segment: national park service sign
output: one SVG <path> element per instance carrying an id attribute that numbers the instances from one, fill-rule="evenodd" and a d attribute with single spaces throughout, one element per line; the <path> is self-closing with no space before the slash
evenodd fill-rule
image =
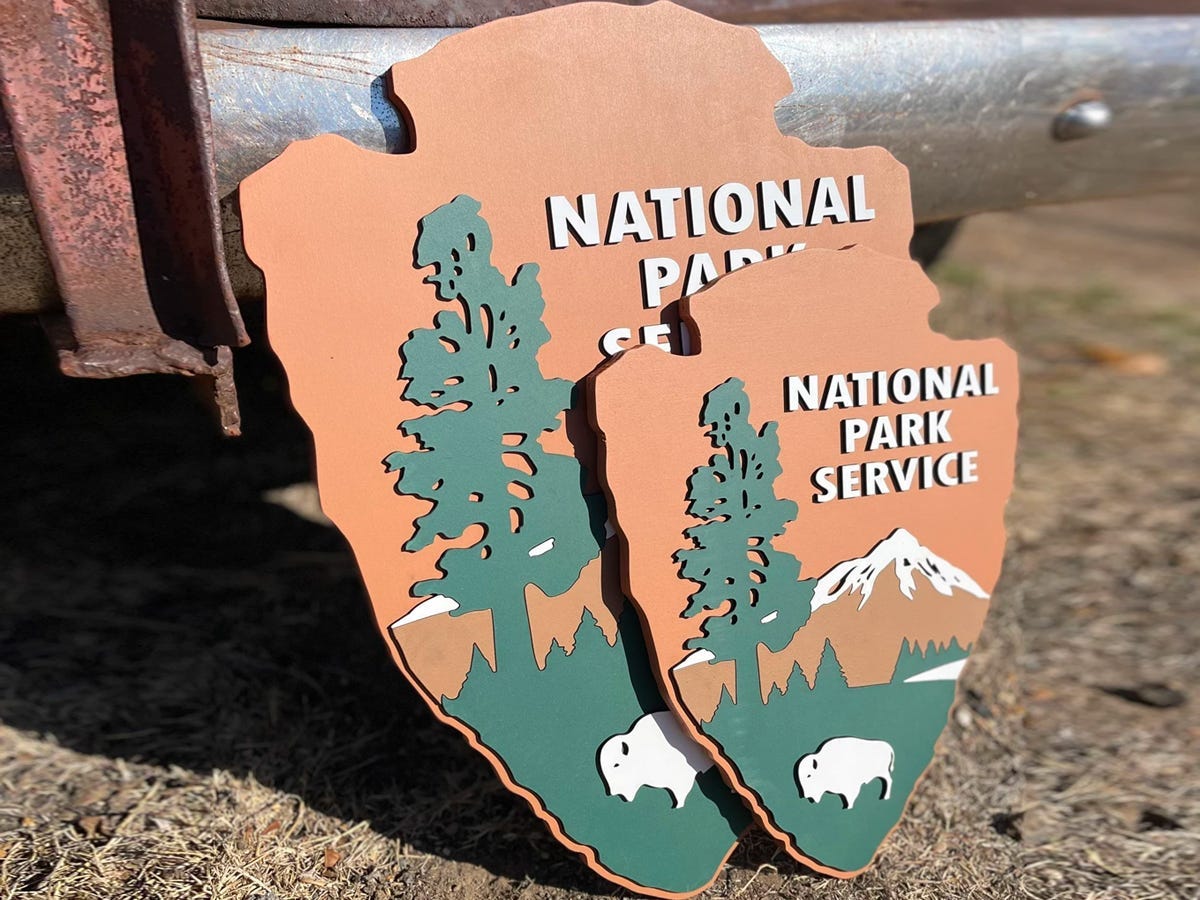
<path id="1" fill-rule="evenodd" d="M 772 109 L 793 87 L 754 31 L 717 23 L 664 2 L 645 7 L 584 3 L 489 24 L 448 38 L 423 56 L 394 66 L 390 81 L 416 144 L 403 156 L 367 152 L 334 135 L 297 142 L 240 189 L 247 250 L 266 275 L 269 339 L 286 368 L 292 400 L 313 432 L 322 505 L 352 545 L 381 630 L 401 670 L 442 721 L 460 731 L 559 838 L 599 874 L 638 892 L 663 897 L 689 896 L 711 884 L 754 812 L 771 822 L 733 743 L 706 733 L 724 691 L 741 706 L 756 692 L 716 640 L 698 665 L 686 630 L 700 624 L 683 613 L 707 548 L 687 532 L 703 522 L 686 510 L 688 482 L 721 448 L 697 428 L 704 407 L 721 416 L 743 382 L 755 406 L 744 427 L 759 429 L 785 396 L 759 397 L 756 377 L 707 351 L 715 338 L 679 310 L 686 294 L 723 299 L 730 339 L 752 354 L 758 328 L 793 335 L 808 353 L 830 342 L 809 319 L 830 303 L 826 279 L 855 279 L 860 259 L 905 270 L 912 220 L 906 171 L 884 149 L 818 149 L 779 134 Z M 635 391 L 605 388 L 600 423 L 645 446 L 645 469 L 662 477 L 646 527 L 655 552 L 622 554 L 607 496 L 632 509 L 620 476 L 604 489 L 589 412 L 587 376 L 606 360 L 617 359 L 602 386 L 648 362 L 688 362 L 696 352 L 706 372 L 701 395 L 661 393 L 677 433 L 658 429 L 650 381 Z M 895 525 L 837 560 L 846 563 L 906 540 L 902 526 L 969 573 L 951 589 L 983 592 L 995 578 L 1004 438 L 965 448 L 956 405 L 950 422 L 932 410 L 921 435 L 949 433 L 945 452 L 979 449 L 978 462 L 900 464 L 900 473 L 868 476 L 871 485 L 959 479 L 970 493 L 974 470 L 992 498 L 970 520 L 988 524 L 971 554 L 896 511 Z M 811 383 L 814 363 L 803 354 L 788 359 L 793 420 L 815 427 L 845 411 L 836 398 L 861 386 Z M 977 632 L 987 600 L 972 593 L 974 616 L 945 641 L 925 626 L 932 612 L 904 626 L 917 676 L 934 662 L 958 664 Z M 801 747 L 821 763 L 853 753 L 882 760 L 881 739 L 848 731 L 835 736 L 869 743 Z M 993 413 L 1015 398 L 1008 356 L 995 355 L 986 408 Z M 772 279 L 797 278 L 789 304 L 764 304 L 749 285 L 760 268 Z M 854 669 L 854 642 L 829 632 L 850 690 L 883 669 Z M 843 471 L 848 456 L 810 490 L 846 494 L 868 482 Z M 915 419 L 891 436 L 868 421 L 855 449 L 914 438 Z M 891 797 L 906 797 L 918 755 L 898 752 Z M 783 655 L 758 673 L 798 698 Z M 897 320 L 910 326 L 921 302 L 908 287 L 895 296 Z M 699 687 L 684 700 L 672 675 L 687 656 Z M 672 583 L 660 601 L 645 593 L 641 564 Z M 794 658 L 809 679 L 817 672 L 807 641 L 799 638 Z M 627 397 L 638 421 L 604 413 Z M 816 276 L 803 263 L 810 257 L 839 261 Z M 779 605 L 780 626 L 802 627 L 792 608 Z M 790 580 L 796 597 L 812 587 L 798 569 Z M 622 515 L 618 526 L 631 549 L 637 528 Z M 665 557 L 659 526 L 676 529 Z M 839 618 L 846 604 L 834 599 L 824 618 Z M 932 682 L 939 703 L 954 681 Z M 839 511 L 852 501 L 840 497 L 819 507 Z M 784 493 L 772 514 L 789 522 Z M 830 373 L 852 364 L 827 354 Z M 688 454 L 664 443 L 681 437 Z"/>
<path id="2" fill-rule="evenodd" d="M 632 350 L 601 369 L 593 379 L 594 420 L 603 442 L 603 468 L 632 598 L 642 612 L 666 696 L 694 735 L 711 750 L 763 823 L 798 858 L 830 874 L 847 875 L 863 869 L 898 818 L 929 761 L 955 695 L 955 682 L 980 631 L 1004 551 L 1003 510 L 1012 482 L 1016 432 L 1017 369 L 1014 354 L 999 341 L 953 341 L 930 331 L 926 319 L 938 296 L 918 265 L 860 247 L 837 251 L 814 250 L 748 268 L 685 300 L 684 320 L 695 332 L 697 353 L 689 358 Z"/>

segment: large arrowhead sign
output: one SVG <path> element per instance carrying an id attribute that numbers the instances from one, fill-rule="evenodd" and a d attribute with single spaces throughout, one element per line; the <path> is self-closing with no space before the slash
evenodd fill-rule
<path id="1" fill-rule="evenodd" d="M 750 817 L 718 768 L 666 710 L 634 610 L 625 601 L 579 381 L 605 358 L 640 343 L 685 353 L 677 301 L 727 272 L 775 256 L 857 244 L 905 258 L 912 225 L 906 172 L 885 150 L 814 149 L 777 131 L 772 108 L 791 88 L 785 72 L 752 30 L 720 24 L 666 3 L 637 8 L 587 3 L 497 22 L 447 38 L 424 56 L 394 66 L 391 85 L 415 141 L 410 153 L 392 156 L 365 151 L 334 135 L 299 142 L 241 186 L 246 249 L 266 275 L 269 337 L 286 369 L 293 401 L 313 432 L 322 505 L 352 545 L 378 621 L 399 666 L 442 721 L 458 729 L 563 842 L 616 883 L 658 896 L 684 896 L 710 885 Z"/>
<path id="2" fill-rule="evenodd" d="M 1017 372 L 1014 354 L 999 341 L 954 341 L 930 331 L 926 318 L 938 295 L 917 264 L 856 248 L 837 251 L 814 250 L 752 266 L 683 301 L 699 352 L 685 359 L 635 348 L 596 373 L 592 393 L 614 523 L 623 540 L 628 590 L 646 620 L 651 647 L 668 698 L 697 738 L 710 749 L 764 824 L 796 857 L 832 875 L 862 870 L 893 826 L 929 761 L 954 697 L 956 680 L 982 626 L 1004 548 L 1003 510 L 1012 484 L 1016 431 Z"/>

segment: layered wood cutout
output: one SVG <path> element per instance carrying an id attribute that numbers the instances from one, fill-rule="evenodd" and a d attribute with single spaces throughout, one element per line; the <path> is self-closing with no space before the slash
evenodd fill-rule
<path id="1" fill-rule="evenodd" d="M 247 252 L 266 274 L 269 336 L 287 371 L 292 400 L 313 431 L 322 505 L 353 546 L 378 621 L 398 664 L 441 719 L 461 731 L 565 844 L 616 883 L 661 897 L 692 894 L 712 882 L 749 817 L 741 801 L 666 713 L 635 614 L 624 600 L 579 381 L 609 354 L 641 342 L 682 351 L 676 300 L 731 268 L 803 248 L 863 243 L 904 256 L 912 228 L 905 170 L 882 150 L 815 149 L 778 134 L 773 105 L 791 89 L 785 72 L 752 30 L 723 25 L 665 3 L 637 8 L 585 3 L 473 28 L 392 69 L 392 86 L 416 140 L 411 152 L 396 157 L 365 151 L 334 135 L 297 143 L 241 186 Z"/>
<path id="2" fill-rule="evenodd" d="M 803 253 L 749 267 L 684 302 L 701 348 L 686 359 L 632 349 L 601 369 L 593 378 L 593 417 L 602 437 L 604 474 L 625 555 L 627 586 L 647 625 L 651 648 L 669 699 L 692 733 L 709 748 L 770 831 L 784 840 L 793 856 L 833 875 L 854 874 L 869 863 L 928 765 L 955 694 L 956 681 L 982 626 L 1004 547 L 1003 511 L 1012 483 L 1016 430 L 1017 371 L 1014 354 L 1000 341 L 954 341 L 930 331 L 926 318 L 938 295 L 917 264 L 856 248 Z"/>

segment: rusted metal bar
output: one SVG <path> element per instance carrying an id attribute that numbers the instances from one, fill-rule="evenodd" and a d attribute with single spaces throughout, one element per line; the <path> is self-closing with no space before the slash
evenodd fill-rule
<path id="1" fill-rule="evenodd" d="M 98 0 L 47 3 L 9 2 L 0 5 L 0 62 L 5 106 L 12 129 L 12 140 L 75 334 L 84 339 L 115 339 L 119 334 L 152 335 L 159 331 L 146 286 L 112 68 L 112 49 L 106 4 Z"/>
<path id="2" fill-rule="evenodd" d="M 1043 16 L 1177 15 L 1199 12 L 1200 6 L 1195 0 L 903 0 L 699 0 L 677 0 L 682 5 L 724 21 L 755 24 L 778 23 L 916 21 Z M 565 5 L 579 0 L 197 0 L 198 12 L 202 17 L 245 21 L 303 23 L 347 26 L 468 27 L 505 16 Z M 646 0 L 618 0 L 631 5 L 641 5 Z"/>
<path id="3" fill-rule="evenodd" d="M 148 284 L 160 327 L 169 336 L 202 347 L 245 344 L 246 337 L 225 269 L 214 168 L 209 106 L 204 71 L 196 40 L 193 0 L 114 0 L 111 4 L 116 84 Z"/>
<path id="4" fill-rule="evenodd" d="M 229 347 L 247 340 L 224 270 L 203 83 L 189 0 L 166 12 L 162 4 L 130 2 L 112 17 L 106 0 L 1 0 L 0 5 L 0 85 L 15 152 L 61 297 L 65 316 L 47 324 L 65 374 L 83 377 L 107 377 L 155 372 L 186 374 L 212 381 L 225 433 L 237 434 L 239 423 Z"/>

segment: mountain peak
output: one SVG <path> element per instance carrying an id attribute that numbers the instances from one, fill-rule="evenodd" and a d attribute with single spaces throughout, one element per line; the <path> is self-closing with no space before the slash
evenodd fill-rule
<path id="1" fill-rule="evenodd" d="M 889 567 L 893 569 L 903 596 L 912 601 L 917 584 L 915 575 L 919 574 L 940 594 L 950 597 L 956 588 L 986 600 L 989 595 L 966 573 L 934 554 L 920 543 L 915 536 L 904 528 L 896 528 L 862 557 L 838 563 L 817 581 L 811 604 L 812 611 L 833 602 L 843 595 L 860 594 L 858 609 L 862 609 L 871 595 L 878 575 Z"/>
<path id="2" fill-rule="evenodd" d="M 895 529 L 872 549 L 873 552 L 885 547 L 889 548 L 889 552 L 893 551 L 897 553 L 906 552 L 916 554 L 920 552 L 922 548 L 916 537 L 902 526 Z"/>

